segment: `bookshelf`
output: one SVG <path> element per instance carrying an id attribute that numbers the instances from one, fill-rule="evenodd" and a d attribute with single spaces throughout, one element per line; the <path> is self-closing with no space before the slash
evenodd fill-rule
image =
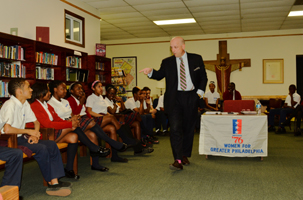
<path id="1" fill-rule="evenodd" d="M 113 85 L 117 88 L 117 92 L 118 96 L 122 96 L 120 97 L 126 96 L 126 88 L 125 90 L 126 85 L 125 74 L 123 70 L 119 68 L 114 68 L 114 66 L 111 70 L 111 74 L 112 76 L 111 81 L 112 85 Z"/>
<path id="2" fill-rule="evenodd" d="M 85 89 L 87 88 L 87 84 L 89 81 L 89 72 L 87 63 L 88 61 L 88 54 L 85 52 L 81 52 L 71 49 L 37 41 L 24 38 L 0 32 L 0 71 L 1 69 L 0 78 L 0 105 L 6 100 L 8 99 L 8 94 L 2 96 L 2 92 L 7 90 L 7 83 L 12 79 L 18 77 L 22 77 L 27 79 L 31 85 L 36 82 L 48 82 L 51 80 L 60 80 L 66 82 L 66 84 L 70 84 L 71 82 L 78 81 L 82 82 Z M 73 78 L 71 80 L 70 78 L 71 73 Z"/>
<path id="3" fill-rule="evenodd" d="M 109 84 L 111 84 L 111 59 L 109 58 L 99 56 L 95 55 L 89 55 L 88 58 L 88 69 L 90 72 L 88 79 L 93 81 L 94 80 L 100 80 L 103 86 L 103 91 L 105 94 L 105 86 Z"/>

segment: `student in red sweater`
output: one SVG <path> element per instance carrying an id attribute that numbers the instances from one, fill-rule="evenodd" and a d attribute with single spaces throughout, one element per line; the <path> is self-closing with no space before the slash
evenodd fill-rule
<path id="1" fill-rule="evenodd" d="M 242 98 L 240 92 L 238 92 L 235 88 L 235 83 L 231 82 L 231 84 L 230 82 L 228 86 L 228 90 L 226 90 L 223 94 L 223 100 L 242 100 Z"/>
<path id="2" fill-rule="evenodd" d="M 73 112 L 73 114 L 80 114 L 80 116 L 85 116 L 92 117 L 95 121 L 104 131 L 108 132 L 108 127 L 115 126 L 113 131 L 111 127 L 112 134 L 110 135 L 116 137 L 117 133 L 125 143 L 132 146 L 134 149 L 134 155 L 141 155 L 146 153 L 150 153 L 154 150 L 151 148 L 146 148 L 141 145 L 141 141 L 135 139 L 128 125 L 121 124 L 117 120 L 114 115 L 107 115 L 107 107 L 105 102 L 100 92 L 100 89 L 102 85 L 100 81 L 95 81 L 92 86 L 94 93 L 87 98 L 87 101 L 81 83 L 76 82 L 71 85 L 69 89 L 71 93 L 71 97 L 67 99 L 69 102 Z M 98 86 L 99 92 L 95 91 Z M 86 99 L 86 106 L 85 108 L 84 103 Z M 99 108 L 95 111 L 94 108 Z"/>
<path id="3" fill-rule="evenodd" d="M 90 149 L 92 157 L 106 156 L 110 153 L 109 149 L 103 148 L 105 147 L 100 147 L 91 142 L 85 134 L 79 127 L 79 117 L 75 115 L 70 120 L 64 120 L 59 117 L 52 106 L 46 103 L 50 98 L 50 93 L 48 87 L 46 83 L 35 83 L 32 87 L 33 91 L 32 93 L 32 97 L 30 100 L 31 104 L 31 108 L 35 114 L 37 119 L 40 123 L 41 127 L 48 128 L 55 128 L 55 142 L 60 143 L 68 143 L 67 154 L 67 163 L 65 169 L 65 173 L 66 177 L 71 178 L 79 179 L 79 176 L 74 174 L 73 168 L 73 164 L 75 156 L 77 152 L 78 144 L 78 139 Z M 100 167 L 98 163 L 93 163 L 93 166 Z"/>

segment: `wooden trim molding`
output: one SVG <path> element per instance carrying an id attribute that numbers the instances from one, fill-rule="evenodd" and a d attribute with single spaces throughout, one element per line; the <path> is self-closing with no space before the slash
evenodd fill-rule
<path id="1" fill-rule="evenodd" d="M 273 95 L 267 96 L 269 95 L 266 95 L 262 96 L 242 96 L 242 99 L 245 100 L 254 99 L 263 100 L 276 99 L 280 99 L 285 100 L 287 96 L 288 95 Z"/>
<path id="2" fill-rule="evenodd" d="M 100 17 L 89 12 L 71 3 L 65 0 L 59 0 L 71 6 L 84 12 L 100 20 L 101 18 Z"/>

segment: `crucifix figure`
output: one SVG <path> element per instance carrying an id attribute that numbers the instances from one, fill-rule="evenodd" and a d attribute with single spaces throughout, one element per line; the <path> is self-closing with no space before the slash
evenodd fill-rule
<path id="1" fill-rule="evenodd" d="M 204 61 L 205 66 L 205 70 L 206 69 L 216 72 L 217 81 L 217 85 L 218 85 L 217 89 L 221 96 L 221 98 L 223 94 L 227 89 L 228 85 L 230 81 L 230 73 L 238 69 L 241 71 L 243 67 L 250 67 L 251 63 L 250 59 L 237 59 L 231 60 L 229 59 L 229 55 L 227 52 L 227 41 L 219 41 L 219 54 L 217 54 L 217 60 L 211 61 Z"/>

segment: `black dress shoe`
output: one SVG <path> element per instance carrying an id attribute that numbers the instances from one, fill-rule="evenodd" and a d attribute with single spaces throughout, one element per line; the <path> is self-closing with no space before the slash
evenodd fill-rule
<path id="1" fill-rule="evenodd" d="M 104 157 L 108 156 L 110 153 L 110 149 L 100 146 L 98 151 L 96 152 L 94 152 L 90 151 L 90 155 L 93 157 L 98 157 L 96 156 Z"/>
<path id="2" fill-rule="evenodd" d="M 81 177 L 80 176 L 75 174 L 73 170 L 71 170 L 69 171 L 64 168 L 65 173 L 65 177 L 70 178 L 72 178 L 77 180 Z"/>
<path id="3" fill-rule="evenodd" d="M 277 131 L 274 133 L 278 134 L 282 134 L 287 132 L 286 131 L 284 127 L 279 127 Z"/>
<path id="4" fill-rule="evenodd" d="M 101 168 L 101 169 L 93 167 L 94 166 L 91 166 L 91 170 L 94 170 L 104 172 L 106 172 L 110 169 L 106 167 Z"/>
<path id="5" fill-rule="evenodd" d="M 128 145 L 124 143 L 123 142 L 123 146 L 118 150 L 121 152 L 127 151 L 126 150 L 128 147 Z"/>
<path id="6" fill-rule="evenodd" d="M 183 168 L 182 164 L 178 163 L 178 161 L 173 162 L 175 163 L 169 165 L 169 168 L 172 170 L 178 170 L 176 171 L 180 170 L 183 170 Z"/>
<path id="7" fill-rule="evenodd" d="M 182 164 L 187 166 L 187 165 L 191 164 L 190 163 L 187 157 L 185 156 L 183 156 L 183 159 Z"/>

